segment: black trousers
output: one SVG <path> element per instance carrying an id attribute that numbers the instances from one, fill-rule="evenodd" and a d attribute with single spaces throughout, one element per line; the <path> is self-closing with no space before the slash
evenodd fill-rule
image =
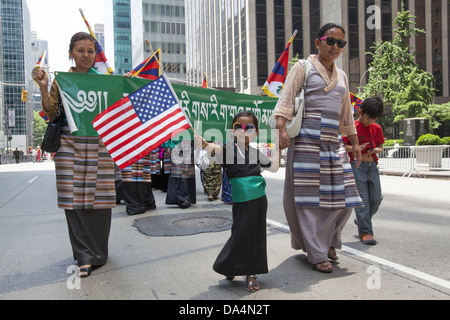
<path id="1" fill-rule="evenodd" d="M 111 223 L 111 209 L 92 210 L 86 209 L 84 210 L 65 210 L 66 219 L 68 224 L 69 236 L 73 252 L 74 259 L 77 260 L 80 266 L 84 265 L 101 266 L 107 263 L 108 255 L 108 246 Z"/>

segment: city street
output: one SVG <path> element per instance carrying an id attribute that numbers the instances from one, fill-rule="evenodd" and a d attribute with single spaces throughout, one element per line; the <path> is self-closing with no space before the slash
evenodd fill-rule
<path id="1" fill-rule="evenodd" d="M 204 300 L 387 300 L 417 299 L 450 300 L 450 272 L 447 268 L 450 218 L 450 180 L 419 179 L 385 175 L 381 176 L 384 198 L 381 207 L 373 221 L 377 246 L 364 246 L 358 239 L 352 215 L 343 232 L 343 249 L 338 251 L 339 261 L 333 264 L 333 274 L 323 274 L 313 270 L 304 253 L 290 248 L 290 240 L 282 205 L 284 169 L 275 174 L 265 173 L 269 203 L 268 218 L 268 245 L 269 273 L 258 277 L 262 289 L 256 293 L 246 292 L 244 277 L 229 282 L 212 270 L 212 264 L 229 235 L 229 230 L 181 236 L 147 236 L 134 225 L 136 219 L 181 214 L 187 217 L 201 213 L 227 211 L 231 214 L 231 205 L 217 201 L 209 203 L 197 178 L 197 203 L 186 210 L 164 204 L 165 193 L 154 191 L 157 209 L 138 216 L 127 216 L 124 205 L 118 205 L 113 211 L 108 263 L 80 281 L 73 272 L 74 264 L 63 210 L 57 208 L 54 163 L 0 164 L 0 300 L 26 299 L 67 300 L 114 300 L 118 299 L 179 300 L 192 303 Z"/>

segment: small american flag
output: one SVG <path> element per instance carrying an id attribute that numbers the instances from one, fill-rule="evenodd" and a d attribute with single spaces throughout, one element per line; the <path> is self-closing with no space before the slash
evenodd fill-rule
<path id="1" fill-rule="evenodd" d="M 114 161 L 122 169 L 132 164 L 174 136 L 191 127 L 190 123 L 179 105 L 170 85 L 163 75 L 152 82 L 112 105 L 94 119 L 93 126 L 100 136 Z"/>

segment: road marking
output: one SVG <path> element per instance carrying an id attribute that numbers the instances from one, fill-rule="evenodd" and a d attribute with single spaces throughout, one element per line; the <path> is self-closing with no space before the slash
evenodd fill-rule
<path id="1" fill-rule="evenodd" d="M 342 246 L 342 251 L 352 254 L 357 256 L 386 266 L 427 281 L 438 285 L 445 288 L 450 289 L 450 282 L 427 274 L 408 267 L 403 266 L 399 264 L 377 257 L 355 249 L 346 246 Z M 276 227 L 280 228 L 288 232 L 290 232 L 289 226 L 269 219 L 267 219 L 267 224 Z"/>
<path id="2" fill-rule="evenodd" d="M 36 176 L 27 182 L 30 184 L 32 183 L 39 178 L 39 176 Z"/>

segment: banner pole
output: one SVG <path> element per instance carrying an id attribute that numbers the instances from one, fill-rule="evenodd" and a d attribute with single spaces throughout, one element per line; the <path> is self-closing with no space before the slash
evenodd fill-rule
<path id="1" fill-rule="evenodd" d="M 164 69 L 162 67 L 160 61 L 159 63 L 159 59 L 155 59 L 157 62 L 161 71 L 162 76 L 164 77 L 169 85 L 169 87 L 176 100 L 186 119 L 189 123 L 195 135 L 195 130 L 190 120 L 187 116 L 173 88 L 165 73 Z M 146 43 L 150 49 L 152 54 L 156 57 L 156 55 L 150 44 L 151 43 L 147 40 L 146 39 Z"/>

